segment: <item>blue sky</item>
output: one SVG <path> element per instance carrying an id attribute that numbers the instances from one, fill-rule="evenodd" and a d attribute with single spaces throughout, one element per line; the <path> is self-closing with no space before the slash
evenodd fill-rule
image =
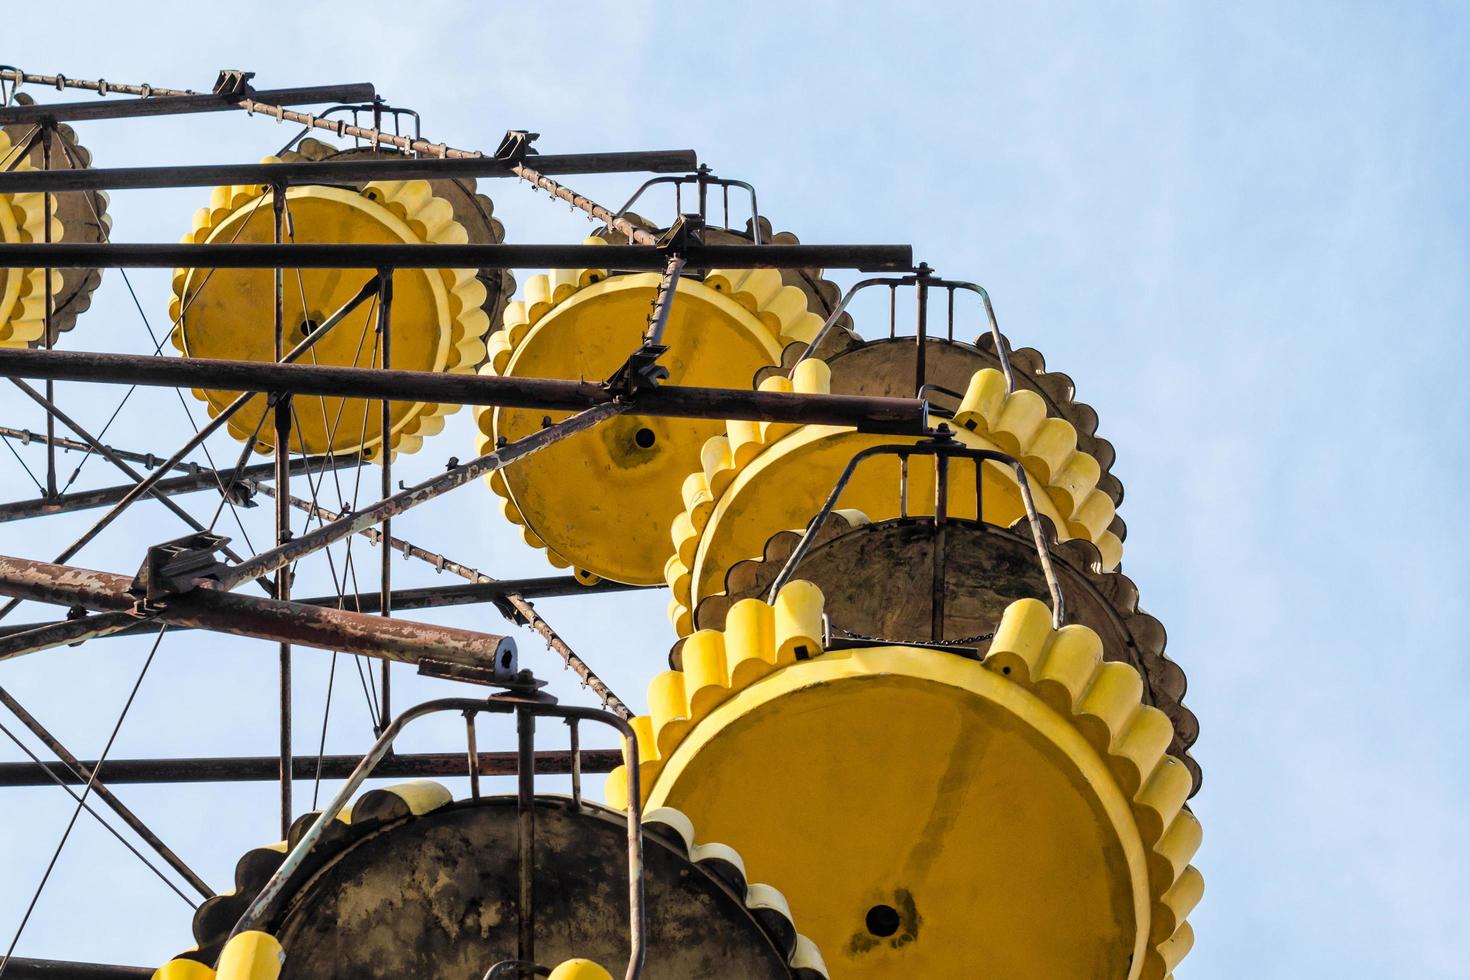
<path id="1" fill-rule="evenodd" d="M 372 80 L 391 101 L 420 109 L 431 138 L 490 150 L 508 126 L 541 131 L 544 152 L 693 146 L 718 172 L 756 183 L 765 213 L 809 242 L 904 241 L 945 274 L 986 284 L 1012 342 L 1037 347 L 1098 411 L 1126 488 L 1127 568 L 1191 680 L 1188 702 L 1200 717 L 1206 901 L 1192 916 L 1199 940 L 1180 977 L 1467 977 L 1469 738 L 1462 492 L 1470 408 L 1460 377 L 1470 317 L 1470 9 L 1452 4 L 1089 4 L 884 6 L 844 4 L 462 4 L 268 3 L 209 12 L 194 4 L 28 6 L 0 38 L 0 60 L 31 70 L 204 88 L 223 65 L 256 70 L 261 86 Z M 113 752 L 115 757 L 272 752 L 275 654 L 263 644 L 187 633 L 165 639 Z M 188 944 L 188 908 L 85 817 L 65 850 L 17 952 L 152 965 Z M 149 645 L 109 639 L 4 665 L 2 683 L 83 756 L 98 753 Z M 241 851 L 273 838 L 273 787 L 263 784 L 210 788 L 124 787 L 119 793 L 220 888 Z M 251 160 L 272 152 L 295 132 L 263 120 L 218 116 L 90 126 L 83 134 L 101 166 Z M 637 704 L 670 641 L 659 592 L 541 605 L 622 695 Z M 471 487 L 398 523 L 397 532 L 508 577 L 545 568 L 507 529 L 488 490 Z M 56 788 L 6 791 L 0 854 L 0 938 L 6 945 L 72 806 Z M 120 193 L 112 205 L 118 241 L 175 241 L 206 190 Z M 524 186 L 488 186 L 513 241 L 577 241 L 589 226 Z M 93 309 L 66 341 L 71 348 L 142 351 L 147 340 L 119 276 L 109 273 Z M 171 392 L 136 393 L 107 435 L 116 446 L 171 450 L 188 426 Z M 82 565 L 131 572 L 146 545 L 176 532 L 153 504 L 140 507 L 80 555 Z M 61 517 L 0 526 L 0 552 L 48 558 L 79 526 Z M 361 695 L 340 685 L 327 749 L 360 752 L 369 738 Z M 298 653 L 302 752 L 315 743 L 327 658 Z M 468 449 L 471 422 L 462 414 L 401 471 L 426 474 Z M 99 429 L 123 392 L 62 385 L 62 404 Z M 167 275 L 139 271 L 131 279 L 155 330 L 166 329 Z M 573 187 L 618 203 L 637 178 L 578 178 Z M 526 636 L 522 660 L 553 674 L 563 697 L 585 697 Z M 37 429 L 39 412 L 0 389 L 0 416 Z M 6 452 L 0 462 L 4 498 L 28 496 L 25 475 Z M 446 611 L 441 621 L 498 629 L 489 609 Z M 428 726 L 409 737 L 409 749 L 444 748 L 454 734 Z M 398 703 L 445 689 L 404 675 Z M 400 584 L 433 584 L 432 570 L 396 565 Z M 117 482 L 94 460 L 77 486 Z M 186 502 L 206 517 L 214 502 L 200 494 Z"/>

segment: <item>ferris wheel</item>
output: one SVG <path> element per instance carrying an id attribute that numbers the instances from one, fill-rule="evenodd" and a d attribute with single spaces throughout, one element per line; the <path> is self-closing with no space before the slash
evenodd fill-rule
<path id="1" fill-rule="evenodd" d="M 909 245 L 805 245 L 762 212 L 751 183 L 719 176 L 689 151 L 539 153 L 534 132 L 510 131 L 489 151 L 458 149 L 424 138 L 417 113 L 386 104 L 369 85 L 257 90 L 250 72 L 223 71 L 209 93 L 0 69 L 0 369 L 41 421 L 0 420 L 14 468 L 0 523 L 101 512 L 44 554 L 0 555 L 0 720 L 32 761 L 0 765 L 0 786 L 55 784 L 186 900 L 177 956 L 141 969 L 21 958 L 10 940 L 0 976 L 154 977 L 158 980 L 351 977 L 755 978 L 1006 977 L 1165 980 L 1189 951 L 1203 879 L 1190 863 L 1202 834 L 1188 801 L 1202 785 L 1184 675 L 1122 566 L 1127 535 L 1113 448 L 1070 378 L 1003 334 L 987 289 L 917 262 Z M 166 759 L 82 759 L 4 686 L 6 661 L 131 635 L 159 645 L 183 633 L 242 637 L 266 652 L 278 693 L 278 757 L 188 758 L 186 731 Z M 125 782 L 277 780 L 273 832 L 239 857 L 232 882 L 209 883 L 118 797 Z M 100 169 L 81 141 L 90 123 L 207 112 L 294 126 L 258 163 Z M 625 600 L 641 589 L 667 594 L 666 642 L 643 663 L 647 712 L 635 712 L 534 604 L 543 597 Z M 56 382 L 86 383 L 119 417 L 136 387 L 173 389 L 191 429 L 183 442 L 115 447 L 56 395 Z M 114 242 L 109 192 L 188 187 L 200 204 L 175 244 Z M 582 241 L 520 245 L 484 191 L 492 180 L 528 186 L 590 219 Z M 134 297 L 149 340 L 122 353 L 89 340 L 85 314 L 104 279 Z M 361 688 L 370 747 L 343 755 L 324 751 L 337 671 Z M 536 577 L 492 578 L 474 526 L 503 521 L 546 567 Z M 479 603 L 546 643 L 548 657 L 522 654 L 512 635 L 418 620 L 412 611 Z M 147 499 L 157 502 L 132 565 L 89 568 L 82 553 Z M 302 752 L 300 651 L 331 658 L 316 752 Z M 577 174 L 639 175 L 610 208 L 560 182 Z M 464 580 L 452 586 L 396 588 L 393 568 L 405 562 Z M 167 301 L 150 310 L 128 270 L 171 269 Z M 453 696 L 394 705 L 408 674 L 448 684 Z M 576 672 L 584 704 L 550 694 L 546 675 L 559 666 Z M 459 544 L 427 547 L 401 533 L 411 511 L 441 535 Z M 405 729 L 434 725 L 435 753 L 396 752 Z M 81 102 L 32 99 L 46 89 L 96 92 Z M 71 489 L 107 464 L 116 482 Z M 607 776 L 601 800 L 582 791 L 592 774 Z"/>

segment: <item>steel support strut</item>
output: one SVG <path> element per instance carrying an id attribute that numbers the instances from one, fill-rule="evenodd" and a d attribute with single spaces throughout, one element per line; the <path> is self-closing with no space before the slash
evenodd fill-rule
<path id="1" fill-rule="evenodd" d="M 379 290 L 377 326 L 381 352 L 380 367 L 385 370 L 391 369 L 391 309 L 393 297 L 393 272 L 390 268 L 378 271 Z M 380 403 L 380 433 L 379 460 L 381 468 L 380 492 L 383 499 L 390 497 L 393 491 L 391 431 L 392 427 L 391 400 L 384 397 Z M 380 615 L 387 617 L 392 615 L 391 573 L 391 551 L 385 547 L 380 550 Z M 381 667 L 379 717 L 379 735 L 382 727 L 391 716 L 391 662 L 384 661 Z M 285 487 L 281 485 L 282 492 L 277 497 L 278 505 L 289 509 L 291 501 Z M 383 521 L 381 528 L 384 538 L 391 537 L 391 517 Z"/>
<path id="2" fill-rule="evenodd" d="M 95 120 L 226 111 L 238 109 L 238 105 L 225 96 L 212 94 L 159 94 L 152 97 L 128 100 L 41 104 L 0 108 L 0 125 L 42 121 L 54 122 Z M 376 95 L 374 86 L 368 82 L 347 85 L 319 86 L 267 90 L 256 93 L 260 98 L 286 105 L 302 105 L 369 101 Z"/>
<path id="3" fill-rule="evenodd" d="M 0 268 L 272 268 L 279 265 L 289 268 L 473 268 L 490 269 L 599 267 L 633 271 L 663 271 L 669 258 L 666 249 L 650 245 L 396 244 L 305 243 L 299 244 L 96 244 L 63 242 L 54 244 L 0 243 Z M 732 268 L 848 268 L 870 271 L 905 271 L 912 265 L 912 248 L 905 245 L 690 245 L 683 251 L 689 269 Z"/>
<path id="4" fill-rule="evenodd" d="M 395 590 L 392 595 L 392 607 L 398 611 L 438 608 L 484 603 L 508 604 L 513 597 L 529 599 L 636 590 L 646 588 L 605 581 L 587 586 L 572 576 L 551 576 L 514 580 L 496 580 L 479 573 L 469 572 L 467 584 L 442 587 L 415 588 Z M 129 613 L 101 613 L 59 623 L 35 623 L 0 626 L 0 659 L 35 651 L 28 646 L 44 630 L 57 630 L 48 646 L 76 643 L 91 638 L 150 634 L 156 630 L 150 624 Z M 379 611 L 380 593 L 375 591 L 295 599 L 291 601 L 305 605 L 348 608 L 358 612 L 374 613 Z M 107 627 L 103 617 L 119 617 L 114 621 L 125 625 L 115 631 Z M 172 623 L 170 633 L 192 628 Z M 376 539 L 377 531 L 362 532 Z M 31 633 L 31 639 L 22 641 L 21 637 Z M 293 505 L 305 502 L 293 498 Z M 72 627 L 64 632 L 60 627 Z"/>
<path id="5" fill-rule="evenodd" d="M 418 664 L 424 658 L 471 667 L 488 667 L 515 646 L 509 637 L 267 598 L 245 596 L 212 589 L 195 589 L 167 596 L 166 602 L 148 613 L 156 622 L 196 627 L 225 633 Z M 124 575 L 0 555 L 0 595 L 109 612 L 124 612 L 136 608 L 137 597 L 128 591 L 134 580 Z"/>
<path id="6" fill-rule="evenodd" d="M 454 160 L 405 157 L 398 158 L 214 165 L 165 167 L 101 168 L 81 170 L 23 171 L 0 175 L 0 193 L 44 192 L 49 193 L 105 190 L 150 189 L 268 183 L 276 179 L 291 183 L 356 183 L 373 180 L 512 178 L 519 176 L 511 164 L 490 157 Z M 542 174 L 593 174 L 635 172 L 680 172 L 697 167 L 697 155 L 691 150 L 540 155 L 530 158 Z"/>
<path id="7" fill-rule="evenodd" d="M 89 352 L 0 349 L 0 373 L 14 377 L 243 391 L 289 391 L 295 394 L 434 402 L 465 405 L 495 405 L 550 411 L 575 411 L 613 402 L 617 396 L 600 384 L 577 381 L 328 366 L 240 361 L 166 358 Z M 862 431 L 900 435 L 923 435 L 927 430 L 924 404 L 920 399 L 795 393 L 673 386 L 641 390 L 632 409 L 639 415 L 855 426 Z"/>
<path id="8" fill-rule="evenodd" d="M 292 651 L 290 642 L 282 641 L 278 648 L 279 808 L 279 825 L 282 838 L 287 837 L 294 812 L 292 797 L 292 731 L 293 709 L 292 684 Z M 291 511 L 289 506 L 291 437 L 292 433 L 292 399 L 289 393 L 277 393 L 273 398 L 275 484 L 281 491 L 275 502 L 274 543 L 278 548 L 291 537 Z M 277 364 L 285 359 L 284 290 L 284 268 L 277 266 L 273 271 L 273 355 Z M 284 237 L 286 186 L 276 181 L 271 188 L 274 244 L 282 245 Z M 289 565 L 276 569 L 275 595 L 282 600 L 290 599 L 292 571 Z"/>
<path id="9" fill-rule="evenodd" d="M 266 756 L 106 760 L 105 771 L 108 785 L 275 781 L 278 777 L 278 757 Z M 373 778 L 439 778 L 462 777 L 471 774 L 466 753 L 393 754 L 374 769 Z M 57 778 L 70 785 L 84 785 L 94 762 L 82 761 L 72 766 L 64 762 L 41 765 L 28 762 L 0 763 L 0 787 L 53 785 Z M 621 751 L 615 749 L 582 749 L 575 753 L 557 750 L 540 750 L 534 755 L 537 774 L 564 775 L 575 772 L 608 773 L 622 763 Z M 485 777 L 514 775 L 517 771 L 518 752 L 480 752 L 476 754 L 478 773 Z M 320 757 L 322 779 L 340 779 L 350 775 L 362 758 L 358 755 L 328 755 Z M 293 770 L 296 779 L 313 779 L 317 774 L 318 756 L 294 757 Z"/>

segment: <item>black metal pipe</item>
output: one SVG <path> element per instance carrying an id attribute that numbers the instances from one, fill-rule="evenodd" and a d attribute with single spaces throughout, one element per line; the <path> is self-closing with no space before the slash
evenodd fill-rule
<path id="1" fill-rule="evenodd" d="M 16 957 L 11 957 L 6 961 L 5 976 L 9 980 L 148 980 L 156 972 L 151 968 L 82 962 Z"/>
<path id="2" fill-rule="evenodd" d="M 294 816 L 292 771 L 293 679 L 291 642 L 284 640 L 278 644 L 279 827 L 282 838 L 287 837 Z M 276 397 L 273 415 L 274 431 L 274 483 L 281 490 L 275 501 L 275 545 L 280 546 L 291 536 L 291 510 L 289 505 L 292 420 L 292 396 L 284 394 Z M 273 327 L 274 361 L 282 362 L 286 353 L 284 319 L 284 269 L 278 266 L 273 271 Z M 285 185 L 278 183 L 273 186 L 271 195 L 274 227 L 274 244 L 283 244 L 285 195 Z M 292 571 L 288 566 L 276 570 L 276 596 L 283 600 L 290 600 Z"/>
<path id="3" fill-rule="evenodd" d="M 58 492 L 56 478 L 55 427 L 55 414 L 48 411 L 46 421 L 48 439 L 46 453 L 46 476 L 45 495 L 54 498 Z M 53 330 L 54 310 L 54 291 L 55 283 L 51 271 L 47 270 L 44 276 L 44 303 L 43 346 L 48 350 L 53 348 L 55 339 Z M 51 170 L 53 140 L 55 123 L 47 122 L 41 126 L 42 170 Z M 52 224 L 55 199 L 50 195 L 43 195 L 43 244 L 53 244 Z M 54 382 L 47 381 L 45 387 L 45 397 L 48 402 L 55 402 Z"/>
<path id="4" fill-rule="evenodd" d="M 92 191 L 101 190 L 150 189 L 266 183 L 276 180 L 293 185 L 331 183 L 353 184 L 373 180 L 517 178 L 513 163 L 489 157 L 461 159 L 416 158 L 406 156 L 369 159 L 349 159 L 263 164 L 226 164 L 172 167 L 142 167 L 44 171 L 33 170 L 0 174 L 0 193 Z M 527 158 L 540 172 L 550 174 L 594 174 L 640 172 L 680 172 L 697 167 L 697 156 L 694 150 L 670 150 L 598 153 L 533 155 Z"/>
<path id="5" fill-rule="evenodd" d="M 0 109 L 0 125 L 48 122 L 88 121 L 238 110 L 237 99 L 215 94 L 173 95 L 121 100 L 96 100 L 11 107 Z M 352 83 L 343 85 L 298 87 L 264 90 L 251 93 L 254 99 L 274 105 L 307 105 L 335 103 L 370 102 L 377 93 L 372 83 Z"/>
<path id="6" fill-rule="evenodd" d="M 378 272 L 379 286 L 377 324 L 381 352 L 380 365 L 385 371 L 392 368 L 392 334 L 391 313 L 393 297 L 393 270 L 383 269 Z M 381 441 L 379 446 L 380 478 L 380 494 L 385 499 L 393 494 L 391 437 L 392 413 L 392 400 L 384 398 L 380 403 L 380 423 Z M 387 617 L 392 615 L 391 577 L 392 557 L 390 548 L 380 548 L 380 588 L 379 615 Z M 386 660 L 381 664 L 379 718 L 384 725 L 392 716 L 391 684 L 392 676 L 392 663 Z M 381 532 L 385 538 L 391 538 L 392 518 L 382 521 Z M 290 502 L 285 493 L 278 496 L 278 503 L 289 510 Z"/>
<path id="7" fill-rule="evenodd" d="M 107 760 L 103 766 L 108 785 L 240 782 L 266 782 L 278 779 L 278 756 L 259 756 Z M 393 754 L 384 759 L 373 772 L 373 778 L 451 778 L 471 775 L 467 752 Z M 60 762 L 48 762 L 44 766 L 28 762 L 0 763 L 0 788 L 52 785 L 56 782 L 48 772 L 70 785 L 84 785 L 86 780 Z M 484 777 L 516 775 L 517 752 L 482 752 L 478 754 L 478 771 Z M 607 773 L 623 763 L 620 750 L 584 749 L 579 754 L 581 773 Z M 536 752 L 536 773 L 544 775 L 566 775 L 573 771 L 572 753 L 562 750 Z M 320 757 L 322 779 L 338 779 L 348 777 L 361 759 L 361 755 L 328 755 Z M 317 776 L 318 756 L 310 755 L 293 758 L 293 779 L 311 780 Z M 77 767 L 90 771 L 97 763 L 82 760 Z"/>
<path id="8" fill-rule="evenodd" d="M 0 268 L 293 268 L 507 268 L 609 268 L 634 271 L 661 271 L 667 266 L 668 253 L 660 247 L 645 245 L 410 244 L 192 244 L 158 243 L 102 244 L 60 242 L 53 244 L 0 243 Z M 685 250 L 686 266 L 691 269 L 728 268 L 811 268 L 903 271 L 912 265 L 912 246 L 855 244 L 803 245 L 693 245 Z"/>
<path id="9" fill-rule="evenodd" d="M 156 357 L 88 352 L 0 349 L 0 374 L 17 377 L 243 391 L 291 391 L 297 394 L 393 399 L 471 405 L 497 405 L 556 411 L 574 411 L 614 401 L 615 394 L 599 384 L 551 379 L 452 374 L 313 365 Z M 792 422 L 802 424 L 851 425 L 868 432 L 919 435 L 926 431 L 924 404 L 921 400 L 865 396 L 827 395 L 670 386 L 639 391 L 634 415 Z"/>

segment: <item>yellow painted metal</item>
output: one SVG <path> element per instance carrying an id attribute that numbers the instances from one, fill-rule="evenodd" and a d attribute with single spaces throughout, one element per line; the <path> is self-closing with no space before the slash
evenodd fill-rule
<path id="1" fill-rule="evenodd" d="M 667 528 L 680 509 L 679 487 L 702 444 L 724 428 L 720 421 L 621 416 L 490 476 L 488 483 L 503 498 L 505 516 L 523 527 L 526 543 L 546 550 L 553 565 L 574 567 L 586 576 L 639 585 L 658 584 L 670 551 Z M 504 329 L 492 337 L 488 371 L 520 377 L 602 380 L 612 375 L 640 345 L 660 279 L 656 273 L 608 275 L 605 269 L 561 270 L 528 280 L 523 298 L 507 307 Z M 666 384 L 723 388 L 749 388 L 758 369 L 778 362 L 783 344 L 815 333 L 822 321 L 807 310 L 805 293 L 784 284 L 776 270 L 713 271 L 703 281 L 681 278 L 662 342 L 670 348 L 659 362 L 670 371 Z M 499 439 L 515 441 L 568 414 L 499 407 L 480 411 L 477 450 L 484 453 Z"/>
<path id="2" fill-rule="evenodd" d="M 291 242 L 382 243 L 463 243 L 467 236 L 448 203 L 434 195 L 427 181 L 371 182 L 362 189 L 309 185 L 289 188 L 285 196 Z M 468 374 L 484 363 L 489 319 L 481 308 L 486 290 L 470 269 L 402 269 L 395 271 L 391 316 L 391 368 Z M 179 269 L 173 276 L 173 345 L 188 357 L 269 361 L 274 359 L 274 270 L 265 269 Z M 370 458 L 381 455 L 380 403 L 363 399 L 300 396 L 295 399 L 292 451 L 313 453 L 361 451 Z M 372 276 L 371 270 L 287 269 L 284 275 L 284 347 L 288 349 L 355 296 Z M 187 243 L 265 243 L 274 239 L 274 222 L 269 189 L 259 184 L 216 188 L 210 207 L 199 211 Z M 377 302 L 370 299 L 337 325 L 302 358 L 304 363 L 368 367 L 382 365 L 376 334 Z M 443 417 L 459 406 L 401 401 L 392 403 L 389 443 L 392 452 L 411 452 L 443 426 Z M 265 453 L 274 446 L 274 429 L 264 418 L 265 396 L 258 396 L 229 422 L 231 435 Z M 195 390 L 213 415 L 237 396 L 234 392 Z"/>
<path id="3" fill-rule="evenodd" d="M 462 177 L 428 180 L 431 193 L 449 204 L 455 221 L 465 228 L 467 244 L 499 244 L 505 241 L 504 225 L 494 214 L 494 201 L 478 191 L 475 178 Z M 279 159 L 286 162 L 316 162 L 327 160 L 395 159 L 402 155 L 396 151 L 364 145 L 340 147 L 309 136 L 296 144 L 295 148 L 281 153 Z M 495 330 L 500 323 L 504 309 L 515 290 L 515 281 L 510 269 L 479 269 L 476 274 L 486 291 L 482 307 L 490 321 L 490 329 Z"/>
<path id="4" fill-rule="evenodd" d="M 432 780 L 414 780 L 382 788 L 378 793 L 390 793 L 399 800 L 409 813 L 416 815 L 422 815 L 433 811 L 453 801 L 453 795 L 444 785 Z M 350 824 L 353 818 L 352 804 L 348 804 L 338 815 L 338 820 Z"/>
<path id="5" fill-rule="evenodd" d="M 216 972 L 208 966 L 193 960 L 183 959 L 173 959 L 153 972 L 151 980 L 215 980 Z"/>
<path id="6" fill-rule="evenodd" d="M 46 271 L 36 268 L 0 269 L 0 347 L 27 347 L 42 342 L 45 332 Z M 19 244 L 45 241 L 45 200 L 41 193 L 0 194 L 0 243 Z M 9 164 L 20 147 L 14 145 L 4 131 L 0 129 L 0 167 Z M 64 228 L 56 217 L 53 197 L 53 215 L 51 223 L 51 240 L 57 242 L 63 241 Z M 53 292 L 61 290 L 62 274 L 54 269 L 50 274 Z M 27 158 L 13 169 L 33 170 Z"/>
<path id="7" fill-rule="evenodd" d="M 260 931 L 247 931 L 234 936 L 225 946 L 219 959 L 217 973 L 218 980 L 276 980 L 280 975 L 284 958 L 284 951 L 280 942 L 268 933 Z"/>
<path id="8" fill-rule="evenodd" d="M 739 629 L 698 632 L 685 644 L 682 686 L 662 674 L 649 689 L 650 716 L 635 718 L 647 807 L 676 806 L 709 833 L 739 849 L 752 876 L 775 880 L 837 976 L 850 978 L 912 976 L 1164 980 L 1193 941 L 1186 915 L 1202 895 L 1202 878 L 1188 863 L 1200 841 L 1199 824 L 1183 805 L 1191 782 L 1183 764 L 1164 754 L 1172 732 L 1165 715 L 1140 703 L 1142 680 L 1128 665 L 1102 662 L 1100 638 L 1084 626 L 1052 630 L 1048 607 L 1030 598 L 1009 606 L 984 663 L 929 649 L 883 647 L 782 657 L 781 617 L 746 611 Z M 809 608 L 812 586 L 789 601 Z M 621 772 L 607 781 L 615 797 Z"/>
<path id="9" fill-rule="evenodd" d="M 553 969 L 549 976 L 549 980 L 612 980 L 611 974 L 605 969 L 595 962 L 587 959 L 571 959 L 563 962 Z"/>
<path id="10" fill-rule="evenodd" d="M 778 531 L 803 527 L 819 509 L 853 455 L 873 446 L 915 443 L 917 438 L 862 434 L 849 427 L 729 422 L 725 434 L 708 440 L 701 449 L 702 470 L 687 476 L 681 488 L 685 507 L 670 525 L 675 553 L 665 562 L 664 577 L 672 592 L 668 617 L 681 637 L 693 630 L 692 611 L 702 599 L 724 591 L 726 574 L 738 562 L 759 556 L 766 541 Z M 1075 435 L 1067 421 L 1045 418 L 1045 406 L 1033 392 L 1022 390 L 1007 396 L 1000 373 L 989 369 L 978 372 L 951 424 L 960 443 L 975 448 L 997 450 L 1020 458 L 1029 475 L 1039 511 L 1053 521 L 1063 539 L 1079 535 L 1095 542 L 1108 568 L 1118 564 L 1122 544 L 1108 528 L 1114 514 L 1110 498 L 1094 488 L 1099 470 L 1095 460 L 1075 448 Z M 843 507 L 859 510 L 875 521 L 899 517 L 902 511 L 900 463 L 896 457 L 876 457 L 861 464 L 839 500 Z M 988 462 L 983 467 L 984 521 L 1004 527 L 1025 515 L 1014 471 Z M 916 458 L 908 468 L 907 514 L 934 514 L 935 480 L 932 461 Z M 975 471 L 970 463 L 956 463 L 950 468 L 948 511 L 958 518 L 976 518 Z M 825 363 L 810 359 L 800 364 L 793 379 L 769 378 L 762 388 L 824 393 L 831 381 Z M 930 424 L 947 424 L 936 416 Z"/>

